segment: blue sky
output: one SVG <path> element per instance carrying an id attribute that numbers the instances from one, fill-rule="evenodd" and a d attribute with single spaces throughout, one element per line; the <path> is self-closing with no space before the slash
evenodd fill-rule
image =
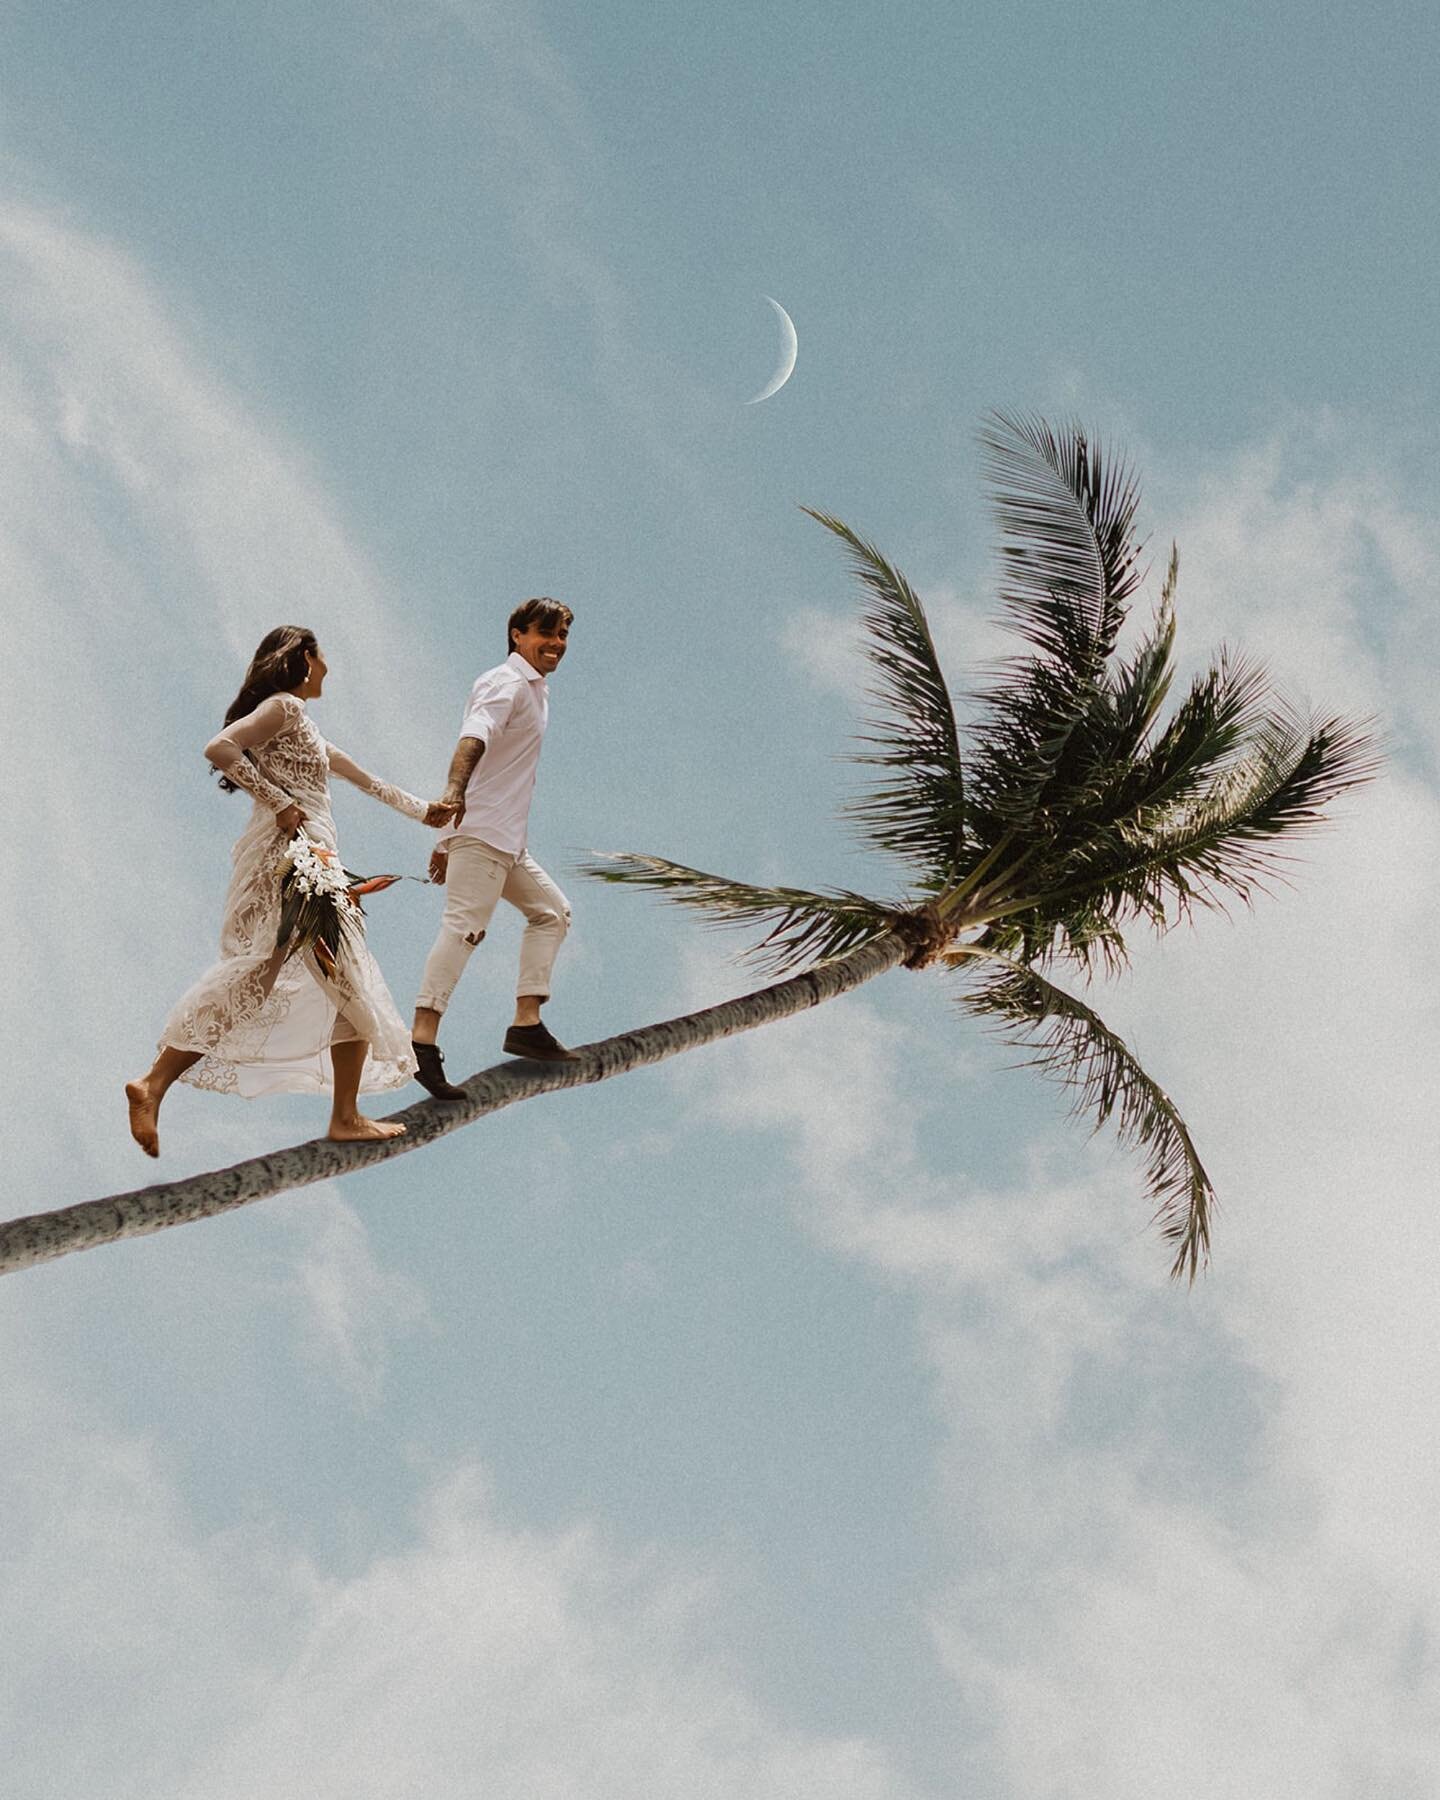
<path id="1" fill-rule="evenodd" d="M 175 995 L 210 958 L 241 803 L 218 795 L 200 758 L 260 634 L 283 619 L 315 627 L 333 668 L 319 720 L 362 763 L 418 791 L 439 787 L 471 677 L 498 657 L 514 601 L 546 590 L 576 607 L 572 653 L 556 679 L 532 843 L 576 904 L 551 1020 L 582 1042 L 749 986 L 725 939 L 573 873 L 584 849 L 645 849 L 757 879 L 898 888 L 835 822 L 863 689 L 844 565 L 799 504 L 835 511 L 878 541 L 922 589 L 955 687 L 997 653 L 975 425 L 992 404 L 1084 417 L 1136 456 L 1156 559 L 1179 540 L 1181 661 L 1227 639 L 1267 657 L 1286 690 L 1380 716 L 1392 763 L 1254 916 L 1178 931 L 1098 1000 L 1185 1109 L 1222 1193 L 1214 1271 L 1190 1293 L 1169 1286 L 1136 1171 L 958 1014 L 940 980 L 896 974 L 807 1018 L 599 1088 L 532 1102 L 361 1177 L 13 1278 L 0 1291 L 6 1540 L 0 1726 L 20 1795 L 252 1800 L 277 1794 L 888 1800 L 1426 1795 L 1440 1780 L 1436 1252 L 1423 1228 L 1437 1164 L 1432 899 L 1440 863 L 1436 723 L 1436 23 L 1427 8 L 905 7 L 666 9 L 494 4 L 132 5 L 0 4 L 0 585 L 7 617 L 3 895 L 15 1005 L 6 1069 L 10 1212 L 86 1198 L 148 1181 L 117 1101 Z M 176 1177 L 313 1134 L 315 1106 L 174 1092 L 161 1170 Z M 502 925 L 470 968 L 444 1035 L 461 1074 L 497 1058 L 518 932 Z M 370 938 L 402 1009 L 412 1001 L 439 901 L 407 885 L 373 902 Z M 354 793 L 336 807 L 352 868 L 422 868 L 424 834 Z M 752 408 L 778 348 L 768 293 L 795 317 L 800 361 L 784 391 Z"/>

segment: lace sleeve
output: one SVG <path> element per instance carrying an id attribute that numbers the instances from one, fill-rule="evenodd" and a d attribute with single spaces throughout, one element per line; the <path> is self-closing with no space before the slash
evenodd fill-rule
<path id="1" fill-rule="evenodd" d="M 246 791 L 272 811 L 279 813 L 292 804 L 292 797 L 266 779 L 246 752 L 269 741 L 288 723 L 291 715 L 286 706 L 288 696 L 271 695 L 251 713 L 232 722 L 205 747 L 205 756 L 230 782 Z"/>
<path id="2" fill-rule="evenodd" d="M 426 802 L 393 785 L 384 782 L 364 770 L 334 744 L 326 744 L 330 772 L 351 783 L 370 795 L 422 824 L 428 807 Z"/>

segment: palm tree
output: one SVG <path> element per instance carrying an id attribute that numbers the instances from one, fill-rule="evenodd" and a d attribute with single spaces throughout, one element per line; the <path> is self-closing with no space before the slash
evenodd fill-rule
<path id="1" fill-rule="evenodd" d="M 1140 1150 L 1162 1234 L 1174 1244 L 1173 1275 L 1191 1278 L 1208 1258 L 1213 1189 L 1178 1108 L 1092 1007 L 1050 979 L 1057 963 L 1086 977 L 1126 965 L 1125 928 L 1138 919 L 1161 933 L 1200 907 L 1250 900 L 1287 860 L 1281 843 L 1320 820 L 1328 802 L 1374 773 L 1376 757 L 1366 724 L 1338 716 L 1307 716 L 1274 699 L 1261 668 L 1224 650 L 1162 719 L 1172 684 L 1178 554 L 1173 549 L 1151 627 L 1125 656 L 1117 643 L 1140 578 L 1136 476 L 1077 427 L 1055 430 L 1036 417 L 993 413 L 981 435 L 1001 533 L 1003 618 L 1029 648 L 1005 663 L 985 691 L 965 749 L 923 608 L 904 576 L 837 517 L 810 512 L 845 544 L 869 599 L 864 620 L 879 712 L 854 759 L 882 773 L 847 810 L 864 840 L 908 865 L 914 884 L 906 901 L 885 903 L 851 892 L 761 888 L 645 855 L 607 857 L 588 872 L 649 889 L 725 924 L 768 927 L 752 952 L 778 973 L 812 961 L 836 969 L 879 947 L 911 970 L 937 965 L 964 977 L 959 1002 L 1031 1052 L 1032 1064 L 1070 1088 L 1075 1108 Z"/>
<path id="2" fill-rule="evenodd" d="M 1199 907 L 1249 900 L 1284 869 L 1282 842 L 1320 820 L 1329 801 L 1373 774 L 1376 756 L 1365 724 L 1337 716 L 1304 716 L 1273 698 L 1261 669 L 1224 651 L 1162 719 L 1173 678 L 1175 552 L 1150 627 L 1124 656 L 1117 642 L 1140 578 L 1136 478 L 1077 426 L 1054 430 L 1038 418 L 994 413 L 981 434 L 1000 527 L 1004 616 L 1028 648 L 998 670 L 964 746 L 921 602 L 900 572 L 836 517 L 810 514 L 844 543 L 868 597 L 864 618 L 878 711 L 855 759 L 881 772 L 847 811 L 865 841 L 909 868 L 911 893 L 886 903 L 852 892 L 758 887 L 649 855 L 600 856 L 586 873 L 655 891 L 720 923 L 767 928 L 750 953 L 782 979 L 731 1002 L 604 1040 L 567 1065 L 502 1064 L 469 1078 L 463 1103 L 425 1102 L 401 1112 L 408 1134 L 373 1145 L 313 1141 L 222 1170 L 0 1224 L 0 1273 L 205 1216 L 408 1152 L 499 1108 L 553 1089 L 599 1081 L 805 1009 L 898 966 L 952 970 L 962 979 L 959 1002 L 1032 1052 L 1032 1063 L 1070 1088 L 1075 1106 L 1140 1150 L 1161 1230 L 1175 1246 L 1172 1273 L 1193 1278 L 1209 1252 L 1212 1187 L 1176 1106 L 1090 1006 L 1050 979 L 1056 964 L 1086 976 L 1125 965 L 1124 928 L 1139 919 L 1162 932 Z"/>

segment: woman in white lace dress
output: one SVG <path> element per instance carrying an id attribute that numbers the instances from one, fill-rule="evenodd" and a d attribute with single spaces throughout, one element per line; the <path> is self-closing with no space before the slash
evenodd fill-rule
<path id="1" fill-rule="evenodd" d="M 279 627 L 262 640 L 222 730 L 204 749 L 226 789 L 245 788 L 254 798 L 250 821 L 235 847 L 221 933 L 221 958 L 179 999 L 165 1023 L 158 1056 L 148 1075 L 126 1085 L 132 1136 L 149 1155 L 158 1155 L 158 1109 L 176 1079 L 207 1089 L 250 1096 L 285 1091 L 332 1092 L 329 1137 L 342 1140 L 383 1139 L 403 1132 L 403 1125 L 368 1118 L 358 1111 L 357 1093 L 401 1087 L 417 1067 L 409 1038 L 355 916 L 344 931 L 333 973 L 327 974 L 310 953 L 289 957 L 276 947 L 286 849 L 297 828 L 334 851 L 337 842 L 329 802 L 329 777 L 339 776 L 419 822 L 434 826 L 449 822 L 453 810 L 442 802 L 427 803 L 368 774 L 321 736 L 304 703 L 319 696 L 328 669 L 313 633 L 298 627 Z"/>

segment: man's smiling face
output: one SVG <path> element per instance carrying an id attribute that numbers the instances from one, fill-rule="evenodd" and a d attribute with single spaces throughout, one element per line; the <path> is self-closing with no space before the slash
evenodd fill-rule
<path id="1" fill-rule="evenodd" d="M 551 625 L 535 622 L 512 633 L 512 647 L 543 676 L 553 672 L 566 652 L 570 625 L 561 618 Z"/>

